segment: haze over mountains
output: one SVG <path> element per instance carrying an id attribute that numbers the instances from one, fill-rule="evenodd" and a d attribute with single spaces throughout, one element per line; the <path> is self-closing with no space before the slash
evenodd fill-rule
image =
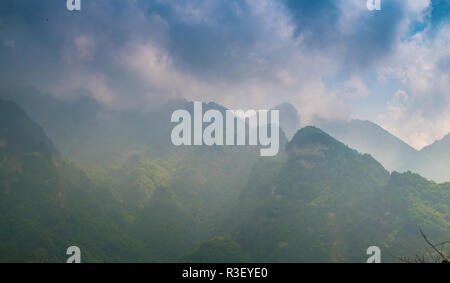
<path id="1" fill-rule="evenodd" d="M 409 171 L 416 172 L 429 179 L 438 182 L 446 182 L 450 181 L 450 163 L 447 158 L 450 147 L 450 140 L 449 136 L 428 146 L 419 151 L 413 148 L 378 125 L 370 121 L 352 120 L 348 122 L 326 122 L 318 123 L 319 127 L 323 129 L 339 140 L 361 152 L 370 154 L 382 164 L 387 170 L 392 171 L 404 172 Z"/>
<path id="2" fill-rule="evenodd" d="M 450 161 L 447 157 L 450 152 L 450 134 L 428 146 L 418 151 L 374 122 L 355 119 L 348 121 L 334 121 L 320 120 L 312 124 L 314 124 L 338 140 L 362 153 L 367 153 L 371 155 L 383 165 L 388 170 L 402 172 L 410 171 L 418 173 L 427 178 L 436 182 L 450 182 Z M 300 128 L 299 116 L 301 116 L 292 104 L 288 103 L 284 103 L 272 109 L 280 110 L 280 120 L 281 127 L 286 133 L 290 139 Z"/>
<path id="3" fill-rule="evenodd" d="M 448 211 L 450 185 L 437 185 L 411 173 L 390 175 L 375 159 L 368 155 L 362 155 L 339 142 L 319 129 L 312 127 L 306 127 L 299 131 L 287 147 L 287 159 L 262 160 L 255 166 L 247 187 L 240 196 L 237 215 L 244 219 L 231 233 L 213 239 L 203 245 L 187 258 L 192 261 L 215 261 L 218 252 L 224 262 L 231 261 L 249 260 L 265 262 L 277 261 L 282 262 L 363 262 L 365 257 L 360 251 L 375 243 L 382 249 L 385 261 L 398 261 L 400 257 L 414 257 L 413 251 L 424 247 L 420 238 L 414 234 L 420 226 L 436 239 L 448 233 L 450 226 Z"/>
<path id="4" fill-rule="evenodd" d="M 82 249 L 84 261 L 157 261 L 233 261 L 324 262 L 365 261 L 367 247 L 375 244 L 383 249 L 384 261 L 397 261 L 400 256 L 413 256 L 424 251 L 425 244 L 419 232 L 420 226 L 431 239 L 446 240 L 450 234 L 450 197 L 448 184 L 438 185 L 412 173 L 389 173 L 373 156 L 360 154 L 318 128 L 308 127 L 298 130 L 289 143 L 282 134 L 280 155 L 269 158 L 259 157 L 257 148 L 228 146 L 176 147 L 170 144 L 170 117 L 174 109 L 192 110 L 193 104 L 185 100 L 174 101 L 147 113 L 105 112 L 90 99 L 64 101 L 44 96 L 34 105 L 25 98 L 21 103 L 30 116 L 14 103 L 0 99 L 0 212 L 0 252 L 0 261 L 41 261 L 64 262 L 66 248 L 75 244 Z M 409 152 L 410 148 L 377 127 L 366 122 L 353 122 L 346 134 L 357 126 L 377 129 L 370 137 L 385 140 L 384 148 L 404 149 Z M 227 109 L 215 103 L 207 103 L 203 108 L 223 111 Z M 296 123 L 288 120 L 289 132 Z M 291 114 L 280 117 L 292 117 L 292 107 L 287 106 Z M 362 147 L 368 140 L 358 139 Z M 285 125 L 287 119 L 280 119 L 281 126 Z"/>
<path id="5" fill-rule="evenodd" d="M 154 111 L 142 112 L 104 110 L 96 101 L 89 97 L 81 97 L 62 100 L 38 92 L 32 89 L 23 89 L 10 93 L 4 93 L 0 96 L 16 102 L 28 112 L 39 124 L 43 125 L 46 130 L 59 149 L 73 160 L 81 162 L 92 161 L 111 161 L 111 158 L 121 158 L 129 152 L 143 150 L 148 143 L 161 146 L 169 143 L 167 138 L 171 132 L 170 119 L 166 113 L 181 109 L 189 108 L 189 103 L 183 100 L 173 101 Z M 418 173 L 431 180 L 438 182 L 445 182 L 450 181 L 450 161 L 446 157 L 450 150 L 450 136 L 418 151 L 373 122 L 354 119 L 350 121 L 319 121 L 314 124 L 345 144 L 361 152 L 370 154 L 388 170 L 402 172 L 410 171 Z M 272 108 L 280 111 L 280 123 L 284 133 L 290 140 L 300 127 L 300 114 L 291 103 L 284 103 Z M 212 102 L 205 110 L 216 108 L 223 112 L 225 108 Z M 164 134 L 156 136 L 152 135 L 155 130 Z M 95 146 L 106 143 L 110 146 Z"/>

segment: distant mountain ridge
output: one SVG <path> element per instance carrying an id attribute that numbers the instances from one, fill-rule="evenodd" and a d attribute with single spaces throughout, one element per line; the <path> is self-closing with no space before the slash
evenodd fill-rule
<path id="1" fill-rule="evenodd" d="M 170 131 L 172 127 L 169 114 L 178 109 L 187 109 L 192 112 L 192 103 L 182 99 L 171 101 L 157 109 L 144 113 L 109 111 L 104 111 L 96 101 L 89 97 L 83 97 L 63 100 L 52 97 L 46 94 L 38 93 L 32 89 L 26 89 L 12 93 L 1 93 L 0 97 L 5 97 L 21 106 L 35 120 L 44 128 L 59 150 L 74 161 L 94 163 L 100 162 L 113 164 L 126 158 L 128 154 L 137 151 L 145 150 L 150 143 L 154 147 L 164 147 L 170 143 Z M 360 152 L 370 154 L 388 170 L 402 172 L 411 171 L 416 172 L 429 179 L 438 182 L 450 181 L 450 160 L 446 157 L 450 152 L 450 140 L 449 136 L 419 151 L 413 148 L 378 125 L 369 121 L 351 120 L 347 122 L 318 121 L 316 125 L 332 136 Z M 289 103 L 283 103 L 271 109 L 280 111 L 280 126 L 288 139 L 292 138 L 300 127 L 299 115 L 293 105 Z M 215 103 L 204 103 L 204 110 L 215 109 L 224 112 L 226 108 Z M 160 135 L 151 135 L 155 130 Z"/>
<path id="2" fill-rule="evenodd" d="M 334 137 L 361 152 L 370 154 L 382 164 L 387 170 L 401 172 L 412 171 L 418 173 L 431 180 L 438 182 L 450 182 L 450 159 L 446 157 L 450 155 L 450 135 L 426 147 L 419 151 L 413 148 L 378 125 L 370 121 L 352 120 L 348 122 L 324 122 L 318 123 L 319 126 Z"/>
<path id="3" fill-rule="evenodd" d="M 342 142 L 361 152 L 370 154 L 376 159 L 383 164 L 384 167 L 390 171 L 397 171 L 404 172 L 412 169 L 411 164 L 415 162 L 418 151 L 413 148 L 378 125 L 370 121 L 354 120 L 347 122 L 330 122 L 318 123 L 319 127 Z"/>
<path id="4" fill-rule="evenodd" d="M 419 152 L 419 156 L 418 161 L 415 165 L 411 170 L 416 172 L 428 178 L 438 182 L 450 182 L 450 134 L 442 139 L 424 148 Z"/>
<path id="5" fill-rule="evenodd" d="M 171 132 L 175 124 L 171 122 L 171 116 L 174 111 L 182 109 L 187 110 L 193 118 L 194 103 L 183 99 L 170 100 L 155 109 L 144 112 L 138 112 L 130 110 L 117 111 L 105 109 L 91 97 L 83 96 L 67 99 L 61 99 L 40 93 L 32 89 L 23 89 L 13 93 L 0 93 L 0 97 L 6 97 L 26 110 L 32 118 L 42 125 L 57 147 L 64 155 L 81 164 L 96 165 L 100 163 L 105 164 L 116 164 L 125 159 L 131 154 L 139 151 L 152 150 L 156 152 L 166 151 L 172 148 L 171 137 Z M 203 112 L 210 110 L 217 110 L 225 116 L 227 108 L 214 102 L 202 103 Z M 280 133 L 280 151 L 281 153 L 287 140 L 283 128 Z M 285 111 L 280 111 L 283 118 Z"/>
<path id="6" fill-rule="evenodd" d="M 0 99 L 0 152 L 7 154 L 15 154 L 19 153 L 24 154 L 41 154 L 46 157 L 59 156 L 53 144 L 44 131 L 39 125 L 29 118 L 27 114 L 14 103 L 6 100 Z"/>

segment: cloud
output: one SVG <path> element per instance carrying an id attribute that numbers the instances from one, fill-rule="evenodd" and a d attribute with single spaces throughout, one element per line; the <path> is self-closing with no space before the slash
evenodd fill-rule
<path id="1" fill-rule="evenodd" d="M 231 108 L 266 109 L 285 101 L 294 103 L 301 114 L 303 124 L 312 123 L 317 119 L 348 119 L 360 102 L 369 98 L 383 100 L 385 107 L 383 124 L 396 130 L 400 136 L 413 140 L 402 125 L 402 118 L 396 114 L 395 122 L 388 120 L 396 104 L 394 94 L 401 89 L 408 95 L 410 104 L 401 106 L 401 113 L 428 122 L 434 121 L 447 110 L 445 92 L 448 80 L 449 58 L 445 53 L 448 48 L 444 30 L 446 16 L 436 12 L 436 7 L 443 8 L 443 0 L 382 0 L 382 11 L 368 11 L 364 0 L 273 1 L 269 0 L 226 0 L 221 1 L 199 0 L 188 1 L 180 0 L 107 0 L 83 1 L 82 12 L 69 12 L 60 1 L 36 1 L 17 0 L 1 2 L 0 7 L 0 81 L 1 85 L 14 84 L 32 86 L 56 96 L 91 95 L 106 108 L 123 109 L 147 109 L 156 107 L 167 99 L 182 97 L 193 100 L 215 101 Z M 374 74 L 387 81 L 398 80 L 403 87 L 391 90 L 392 101 L 375 98 L 371 83 L 366 80 Z M 424 143 L 448 129 L 443 125 L 440 130 L 428 131 L 429 137 L 412 143 Z M 328 77 L 337 81 L 331 87 L 326 82 Z M 435 115 L 428 112 L 435 106 Z M 410 127 L 411 136 L 415 127 Z"/>
<path id="2" fill-rule="evenodd" d="M 306 1 L 284 0 L 295 27 L 295 33 L 306 49 L 326 54 L 335 58 L 347 72 L 352 71 L 358 72 L 369 67 L 378 62 L 390 52 L 395 45 L 401 25 L 407 14 L 407 1 L 391 0 L 384 0 L 382 11 L 378 12 L 369 11 L 366 7 L 366 1 L 340 1 L 326 0 Z"/>
<path id="3" fill-rule="evenodd" d="M 450 83 L 450 74 L 447 63 L 450 57 L 450 24 L 442 28 L 434 35 L 430 35 L 425 32 L 416 34 L 412 39 L 401 43 L 392 58 L 391 64 L 386 66 L 380 71 L 383 75 L 400 80 L 404 88 L 396 92 L 385 113 L 380 116 L 380 120 L 383 125 L 415 147 L 420 148 L 442 138 L 450 132 L 450 99 L 449 95 Z"/>

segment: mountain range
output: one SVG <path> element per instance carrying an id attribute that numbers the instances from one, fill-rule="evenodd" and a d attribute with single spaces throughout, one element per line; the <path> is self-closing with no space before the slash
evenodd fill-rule
<path id="1" fill-rule="evenodd" d="M 39 262 L 64 262 L 66 248 L 73 245 L 81 247 L 83 262 L 171 262 L 186 261 L 215 262 L 219 261 L 286 262 L 363 262 L 367 258 L 366 248 L 374 245 L 382 248 L 384 261 L 399 261 L 400 257 L 411 257 L 425 252 L 426 245 L 421 237 L 420 229 L 426 232 L 430 239 L 441 241 L 448 239 L 450 232 L 450 185 L 437 184 L 411 172 L 399 173 L 386 170 L 375 155 L 362 154 L 336 139 L 337 131 L 330 135 L 321 129 L 314 127 L 301 128 L 289 141 L 282 135 L 282 149 L 277 157 L 259 157 L 257 148 L 244 146 L 176 147 L 170 144 L 170 115 L 175 108 L 192 111 L 193 103 L 184 100 L 174 101 L 146 113 L 108 112 L 88 98 L 64 101 L 43 95 L 42 103 L 32 105 L 24 94 L 22 104 L 0 99 L 0 261 Z M 384 146 L 389 149 L 394 144 L 406 152 L 415 152 L 392 137 Z M 227 110 L 216 103 L 206 103 L 204 109 Z M 388 133 L 379 128 L 374 137 L 382 138 Z M 445 150 L 445 143 L 439 143 L 437 149 Z M 281 128 L 288 128 L 282 118 Z"/>
<path id="2" fill-rule="evenodd" d="M 363 155 L 336 140 L 318 128 L 306 127 L 299 131 L 287 147 L 287 159 L 263 160 L 254 168 L 248 184 L 240 198 L 237 213 L 243 219 L 227 234 L 216 237 L 205 243 L 185 259 L 189 261 L 215 261 L 219 252 L 221 261 L 294 262 L 363 262 L 366 256 L 364 252 L 367 247 L 375 245 L 382 249 L 385 261 L 398 261 L 402 258 L 414 257 L 418 250 L 424 249 L 425 245 L 418 231 L 422 229 L 435 239 L 442 239 L 448 235 L 450 224 L 449 220 L 450 184 L 438 185 L 410 172 L 402 174 L 388 172 L 374 159 L 369 155 Z"/>
<path id="3" fill-rule="evenodd" d="M 363 153 L 367 153 L 372 155 L 376 159 L 388 170 L 401 172 L 412 171 L 418 173 L 427 178 L 436 182 L 446 182 L 450 181 L 450 161 L 446 157 L 450 150 L 450 136 L 446 136 L 441 140 L 434 143 L 426 147 L 419 151 L 413 148 L 378 125 L 370 121 L 353 120 L 346 122 L 319 122 L 318 126 L 339 140 Z"/>

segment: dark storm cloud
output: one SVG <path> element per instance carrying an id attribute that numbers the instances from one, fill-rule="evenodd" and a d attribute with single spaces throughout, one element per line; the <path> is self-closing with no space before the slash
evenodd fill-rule
<path id="1" fill-rule="evenodd" d="M 216 72 L 225 73 L 229 76 L 236 77 L 231 74 L 238 70 L 234 67 L 243 68 L 248 64 L 248 55 L 252 50 L 252 46 L 258 39 L 262 39 L 262 34 L 257 21 L 252 15 L 246 2 L 231 0 L 214 8 L 211 14 L 214 15 L 210 22 L 181 22 L 174 18 L 171 22 L 169 41 L 169 49 L 176 60 L 181 63 L 181 67 L 190 69 L 197 73 L 210 72 L 218 76 Z"/>
<path id="2" fill-rule="evenodd" d="M 382 13 L 378 13 L 374 12 L 370 13 L 365 13 L 360 16 L 357 21 L 358 24 L 348 38 L 349 46 L 347 54 L 347 58 L 351 58 L 352 62 L 361 66 L 368 66 L 374 62 L 378 61 L 384 57 L 389 55 L 397 42 L 399 25 L 406 15 L 404 12 L 404 1 L 385 1 L 383 3 L 383 8 Z"/>
<path id="3" fill-rule="evenodd" d="M 166 44 L 166 50 L 170 53 L 178 67 L 184 71 L 192 72 L 200 76 L 204 76 L 208 79 L 213 78 L 224 80 L 240 80 L 248 74 L 260 70 L 258 63 L 259 59 L 266 59 L 264 51 L 270 43 L 272 36 L 265 26 L 264 17 L 255 13 L 248 1 L 237 0 L 219 1 L 211 1 L 197 0 L 191 1 L 174 0 L 170 1 L 149 1 L 142 4 L 149 16 L 156 16 L 162 18 L 167 25 Z M 278 8 L 276 4 L 272 6 Z"/>
<path id="4" fill-rule="evenodd" d="M 82 1 L 82 12 L 70 12 L 65 9 L 65 1 L 38 1 L 17 0 L 1 2 L 0 38 L 5 42 L 11 40 L 15 41 L 15 51 L 7 50 L 4 43 L 0 51 L 5 63 L 9 61 L 15 67 L 20 70 L 27 69 L 32 61 L 51 71 L 50 64 L 57 68 L 63 63 L 67 45 L 78 35 L 89 35 L 94 37 L 97 51 L 94 61 L 84 68 L 97 68 L 109 73 L 118 72 L 111 62 L 118 50 L 134 39 L 151 42 L 169 53 L 177 66 L 181 69 L 199 76 L 214 77 L 229 80 L 242 78 L 244 73 L 254 72 L 256 60 L 252 55 L 255 42 L 271 36 L 264 33 L 260 17 L 255 16 L 246 2 L 238 0 L 222 1 L 166 1 L 148 0 L 128 1 L 112 0 Z M 196 10 L 202 15 L 195 15 Z M 39 62 L 35 62 L 36 58 L 40 58 Z M 137 10 L 142 14 L 136 15 Z"/>
<path id="5" fill-rule="evenodd" d="M 68 43 L 77 35 L 83 34 L 95 37 L 96 55 L 86 68 L 98 68 L 108 73 L 114 73 L 116 69 L 111 60 L 120 48 L 132 39 L 149 40 L 169 53 L 176 66 L 182 70 L 209 79 L 213 78 L 231 81 L 244 79 L 249 76 L 266 71 L 260 63 L 281 59 L 287 54 L 270 54 L 266 53 L 273 38 L 264 25 L 264 16 L 256 14 L 246 1 L 237 0 L 221 1 L 211 1 L 197 0 L 189 1 L 173 0 L 169 1 L 147 0 L 126 1 L 112 0 L 82 1 L 82 12 L 70 12 L 65 9 L 65 1 L 36 1 L 17 0 L 1 2 L 0 36 L 4 42 L 0 56 L 7 62 L 11 61 L 16 68 L 23 70 L 31 61 L 49 67 L 63 62 Z M 383 12 L 361 12 L 351 29 L 342 30 L 339 24 L 345 12 L 342 6 L 343 0 L 319 0 L 311 1 L 283 0 L 287 13 L 291 18 L 295 27 L 294 36 L 303 38 L 303 52 L 320 53 L 326 56 L 332 56 L 341 61 L 344 69 L 367 67 L 390 51 L 395 42 L 398 26 L 404 16 L 403 1 L 393 0 L 383 0 Z M 5 50 L 5 43 L 15 40 L 16 51 Z M 141 11 L 142 15 L 134 15 L 134 11 Z M 42 58 L 38 63 L 35 58 Z"/>
<path id="6" fill-rule="evenodd" d="M 405 16 L 405 1 L 393 0 L 386 0 L 382 1 L 382 11 L 372 11 L 366 10 L 358 14 L 350 27 L 342 26 L 342 21 L 345 15 L 352 12 L 347 10 L 352 8 L 345 5 L 345 0 L 322 0 L 308 1 L 284 0 L 286 6 L 295 26 L 295 35 L 302 39 L 307 48 L 321 52 L 328 52 L 335 55 L 337 59 L 341 59 L 344 67 L 351 71 L 352 66 L 358 69 L 370 67 L 374 62 L 389 54 L 396 43 L 399 25 Z M 360 5 L 365 7 L 365 1 L 360 1 Z"/>
<path id="7" fill-rule="evenodd" d="M 336 32 L 338 22 L 340 15 L 340 9 L 335 0 L 322 0 L 308 1 L 288 0 L 284 0 L 286 6 L 292 18 L 295 25 L 295 35 L 304 37 L 305 43 L 310 46 L 315 48 L 319 48 L 329 44 L 334 40 L 338 40 L 338 35 Z"/>
<path id="8" fill-rule="evenodd" d="M 103 0 L 93 1 L 82 1 L 82 12 L 71 12 L 66 9 L 66 1 L 38 1 L 16 0 L 14 1 L 3 1 L 0 5 L 0 56 L 2 63 L 0 70 L 3 84 L 17 84 L 34 85 L 40 87 L 50 86 L 54 84 L 68 84 L 76 77 L 90 72 L 104 76 L 106 85 L 121 92 L 125 89 L 134 94 L 139 95 L 142 90 L 138 87 L 136 82 L 124 73 L 121 64 L 116 60 L 120 50 L 134 37 L 148 38 L 157 41 L 161 38 L 160 26 L 151 22 L 148 17 L 134 18 L 140 10 L 136 1 Z"/>

